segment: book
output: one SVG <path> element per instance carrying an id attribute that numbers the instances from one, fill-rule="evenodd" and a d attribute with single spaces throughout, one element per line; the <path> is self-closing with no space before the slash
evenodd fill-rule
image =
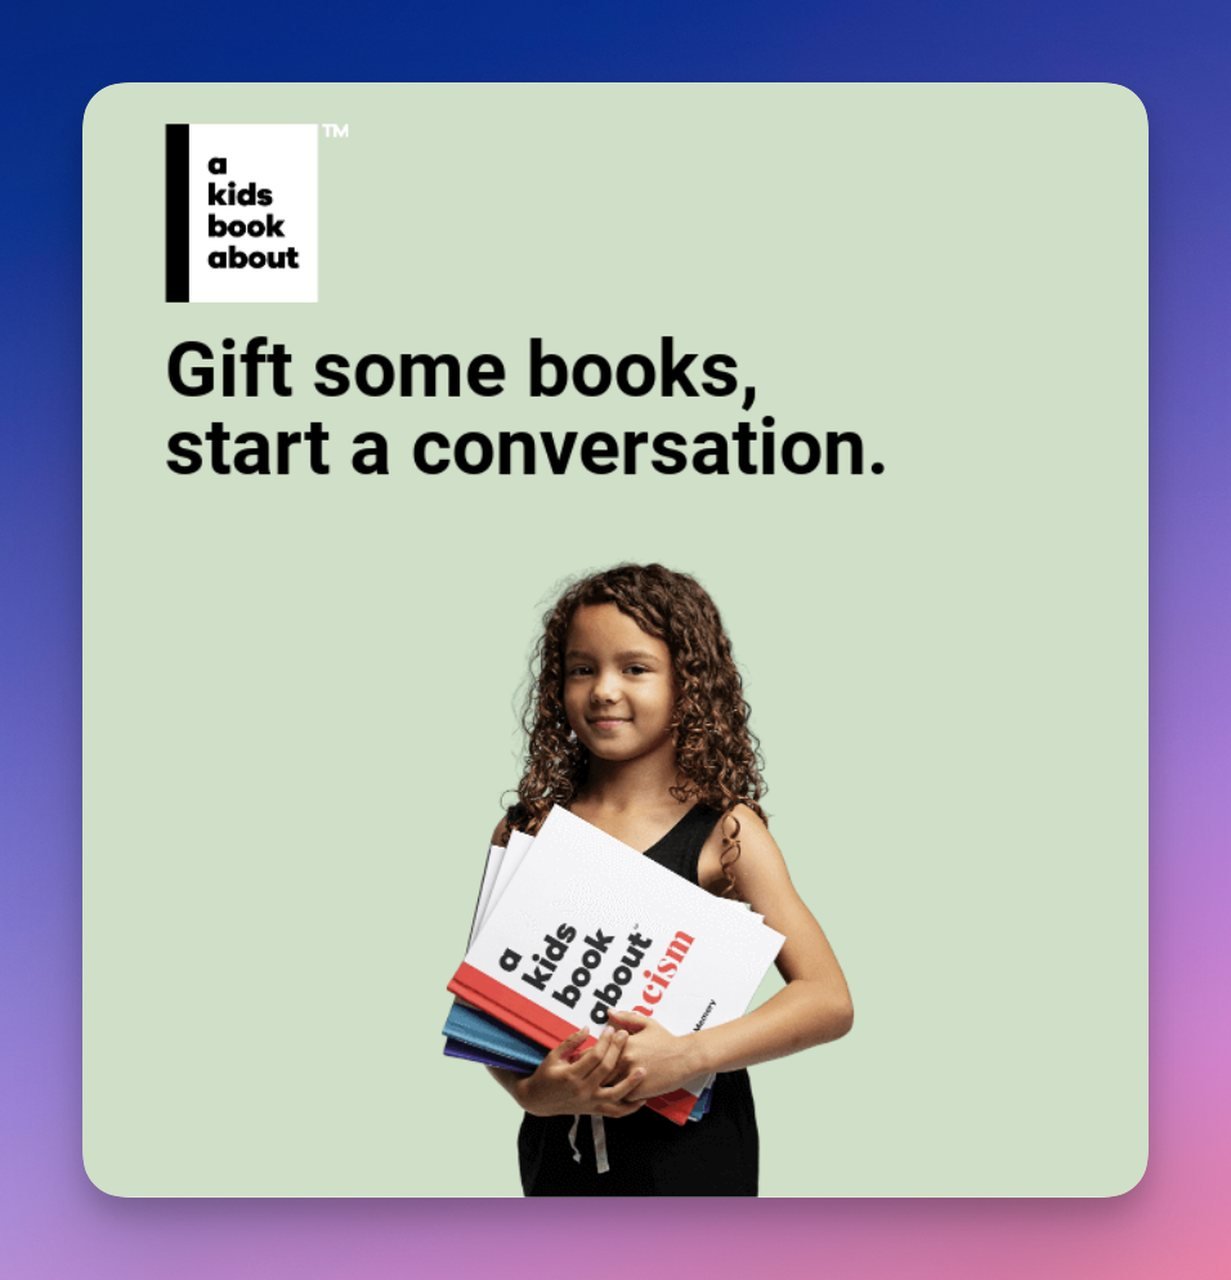
<path id="1" fill-rule="evenodd" d="M 753 915 L 707 893 L 557 805 L 521 855 L 517 869 L 502 886 L 447 989 L 529 1039 L 549 1049 L 583 1026 L 591 1032 L 581 1048 L 589 1047 L 611 1010 L 625 1008 L 656 1018 L 669 1030 L 680 1035 L 742 1015 L 785 939 Z M 680 1124 L 685 1122 L 710 1079 L 703 1075 L 648 1105 Z"/>
<path id="2" fill-rule="evenodd" d="M 457 1002 L 448 1015 L 443 1030 L 445 1036 L 472 1049 L 484 1050 L 533 1069 L 539 1065 L 545 1055 L 543 1046 L 511 1030 L 496 1019 L 470 1006 Z"/>
<path id="3" fill-rule="evenodd" d="M 534 1067 L 505 1057 L 495 1052 L 472 1046 L 452 1037 L 446 1037 L 444 1051 L 445 1056 L 474 1062 L 524 1075 L 532 1074 Z"/>

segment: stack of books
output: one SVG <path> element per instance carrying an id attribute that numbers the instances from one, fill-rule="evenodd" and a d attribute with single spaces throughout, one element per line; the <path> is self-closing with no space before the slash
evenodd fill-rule
<path id="1" fill-rule="evenodd" d="M 525 1073 L 533 1070 L 549 1050 L 584 1026 L 590 1033 L 577 1052 L 592 1045 L 613 1010 L 636 1012 L 653 1018 L 677 1036 L 741 1016 L 785 940 L 743 905 L 715 897 L 557 805 L 533 838 L 514 831 L 507 846 L 489 849 L 466 956 L 447 987 L 458 998 L 445 1021 L 445 1054 Z M 678 1124 L 704 1116 L 713 1076 L 701 1076 L 646 1104 Z"/>

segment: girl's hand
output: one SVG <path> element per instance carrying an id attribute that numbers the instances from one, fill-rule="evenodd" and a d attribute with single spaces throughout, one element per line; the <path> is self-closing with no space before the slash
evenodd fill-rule
<path id="1" fill-rule="evenodd" d="M 629 1095 L 641 1084 L 641 1073 L 623 1071 L 620 1054 L 628 1039 L 628 1033 L 608 1026 L 595 1044 L 572 1061 L 572 1056 L 589 1033 L 584 1027 L 551 1050 L 533 1074 L 518 1081 L 513 1090 L 514 1096 L 526 1111 L 536 1116 L 588 1114 L 619 1118 L 639 1110 L 643 1101 L 629 1101 Z M 617 1083 L 608 1084 L 618 1076 Z"/>
<path id="2" fill-rule="evenodd" d="M 668 1031 L 657 1020 L 632 1012 L 611 1012 L 607 1025 L 616 1024 L 630 1035 L 620 1059 L 621 1069 L 630 1073 L 639 1070 L 643 1073 L 640 1082 L 631 1092 L 630 1098 L 643 1100 L 671 1092 L 702 1071 L 694 1051 L 694 1041 L 690 1035 L 677 1036 Z"/>

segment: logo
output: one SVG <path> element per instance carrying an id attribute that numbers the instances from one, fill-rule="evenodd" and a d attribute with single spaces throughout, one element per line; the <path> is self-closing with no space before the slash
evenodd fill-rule
<path id="1" fill-rule="evenodd" d="M 313 124 L 166 124 L 166 302 L 316 302 L 318 269 L 318 127 Z"/>

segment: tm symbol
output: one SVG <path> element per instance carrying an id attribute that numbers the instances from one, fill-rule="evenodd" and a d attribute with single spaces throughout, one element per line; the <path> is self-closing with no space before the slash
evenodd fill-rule
<path id="1" fill-rule="evenodd" d="M 349 134 L 349 124 L 323 123 L 321 127 L 325 138 L 347 138 Z"/>

